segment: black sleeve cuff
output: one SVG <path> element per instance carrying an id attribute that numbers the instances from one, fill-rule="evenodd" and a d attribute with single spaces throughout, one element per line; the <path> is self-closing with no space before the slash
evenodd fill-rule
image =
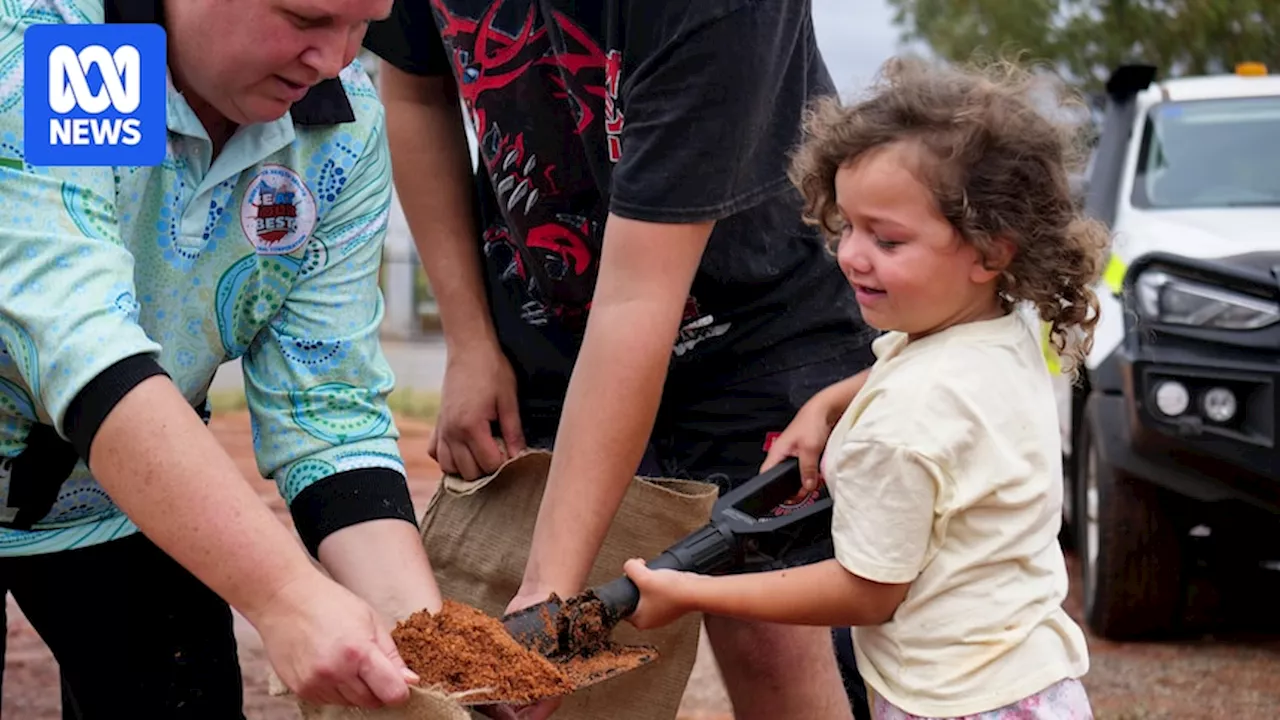
<path id="1" fill-rule="evenodd" d="M 397 471 L 385 468 L 367 468 L 341 472 L 322 479 L 304 489 L 292 502 L 290 510 L 295 526 L 308 552 L 318 559 L 318 547 L 325 538 L 341 529 L 367 521 L 381 519 L 402 519 L 417 527 L 415 513 L 405 477 Z"/>
<path id="2" fill-rule="evenodd" d="M 63 421 L 64 433 L 82 459 L 87 463 L 92 442 L 103 421 L 119 401 L 142 381 L 157 375 L 168 375 L 152 356 L 143 354 L 129 357 L 114 363 L 88 383 L 76 396 L 69 405 Z"/>

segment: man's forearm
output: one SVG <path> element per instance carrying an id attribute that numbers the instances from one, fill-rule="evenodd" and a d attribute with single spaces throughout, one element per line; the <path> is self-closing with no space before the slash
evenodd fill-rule
<path id="1" fill-rule="evenodd" d="M 403 520 L 381 519 L 349 526 L 326 537 L 319 546 L 319 559 L 334 579 L 363 598 L 390 620 L 400 620 L 419 610 L 426 609 L 433 614 L 441 608 L 442 600 L 417 528 Z"/>
<path id="2" fill-rule="evenodd" d="M 590 316 L 569 386 L 556 438 L 555 449 L 522 583 L 522 594 L 576 593 L 585 581 L 604 538 L 640 462 L 656 416 L 686 298 L 714 223 L 659 225 L 610 216 L 606 227 L 599 273 Z"/>
<path id="3" fill-rule="evenodd" d="M 570 594 L 582 586 L 642 457 L 656 415 L 676 332 L 641 306 L 593 309 L 592 324 L 583 343 L 566 397 L 546 489 L 537 520 L 525 582 L 525 587 Z"/>
<path id="4" fill-rule="evenodd" d="M 89 464 L 95 476 L 113 500 L 152 541 L 234 607 L 252 619 L 286 584 L 319 574 L 289 530 L 277 520 L 244 479 L 240 471 L 168 378 L 157 375 L 138 384 L 107 414 L 91 444 Z"/>
<path id="5" fill-rule="evenodd" d="M 496 344 L 496 338 L 488 312 L 478 248 L 479 239 L 471 211 L 472 185 L 469 154 L 459 102 L 449 77 L 416 77 L 385 64 L 381 74 L 389 144 L 393 157 L 393 176 L 398 195 L 438 306 L 446 342 L 452 350 L 460 351 L 478 342 Z"/>

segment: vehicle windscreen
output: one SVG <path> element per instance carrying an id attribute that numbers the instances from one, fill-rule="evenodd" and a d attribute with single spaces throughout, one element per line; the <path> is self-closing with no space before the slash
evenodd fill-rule
<path id="1" fill-rule="evenodd" d="M 1141 208 L 1179 208 L 1257 206 L 1280 206 L 1280 96 L 1162 103 L 1151 108 L 1146 119 L 1135 178 L 1132 203 Z"/>

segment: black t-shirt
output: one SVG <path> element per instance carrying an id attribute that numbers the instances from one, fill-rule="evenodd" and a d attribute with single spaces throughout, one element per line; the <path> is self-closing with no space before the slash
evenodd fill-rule
<path id="1" fill-rule="evenodd" d="M 364 45 L 400 70 L 420 75 L 453 73 L 479 143 L 482 177 L 476 186 L 490 301 L 500 339 L 528 373 L 567 377 L 585 326 L 607 214 L 658 223 L 717 221 L 693 285 L 673 357 L 673 371 L 711 357 L 732 364 L 801 336 L 824 334 L 864 345 L 875 333 L 861 323 L 852 293 L 816 231 L 802 222 L 800 197 L 785 175 L 790 154 L 799 138 L 803 110 L 813 97 L 836 92 L 816 44 L 808 0 L 397 0 L 391 18 L 371 25 Z"/>

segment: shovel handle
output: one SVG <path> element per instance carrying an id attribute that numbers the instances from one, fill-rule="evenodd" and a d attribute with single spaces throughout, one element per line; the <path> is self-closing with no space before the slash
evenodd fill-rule
<path id="1" fill-rule="evenodd" d="M 637 608 L 640 598 L 640 590 L 629 577 L 624 575 L 594 589 L 595 594 L 603 604 L 613 619 L 621 620 L 633 614 Z M 669 552 L 665 552 L 645 564 L 652 569 L 671 569 L 680 570 L 684 569 L 675 555 Z"/>
<path id="2" fill-rule="evenodd" d="M 736 550 L 736 544 L 733 536 L 715 524 L 708 524 L 688 536 L 646 563 L 650 569 L 668 569 L 707 574 L 720 570 L 732 563 Z M 620 620 L 634 613 L 639 602 L 640 592 L 636 585 L 625 575 L 595 589 L 596 596 L 600 599 L 613 617 Z"/>

